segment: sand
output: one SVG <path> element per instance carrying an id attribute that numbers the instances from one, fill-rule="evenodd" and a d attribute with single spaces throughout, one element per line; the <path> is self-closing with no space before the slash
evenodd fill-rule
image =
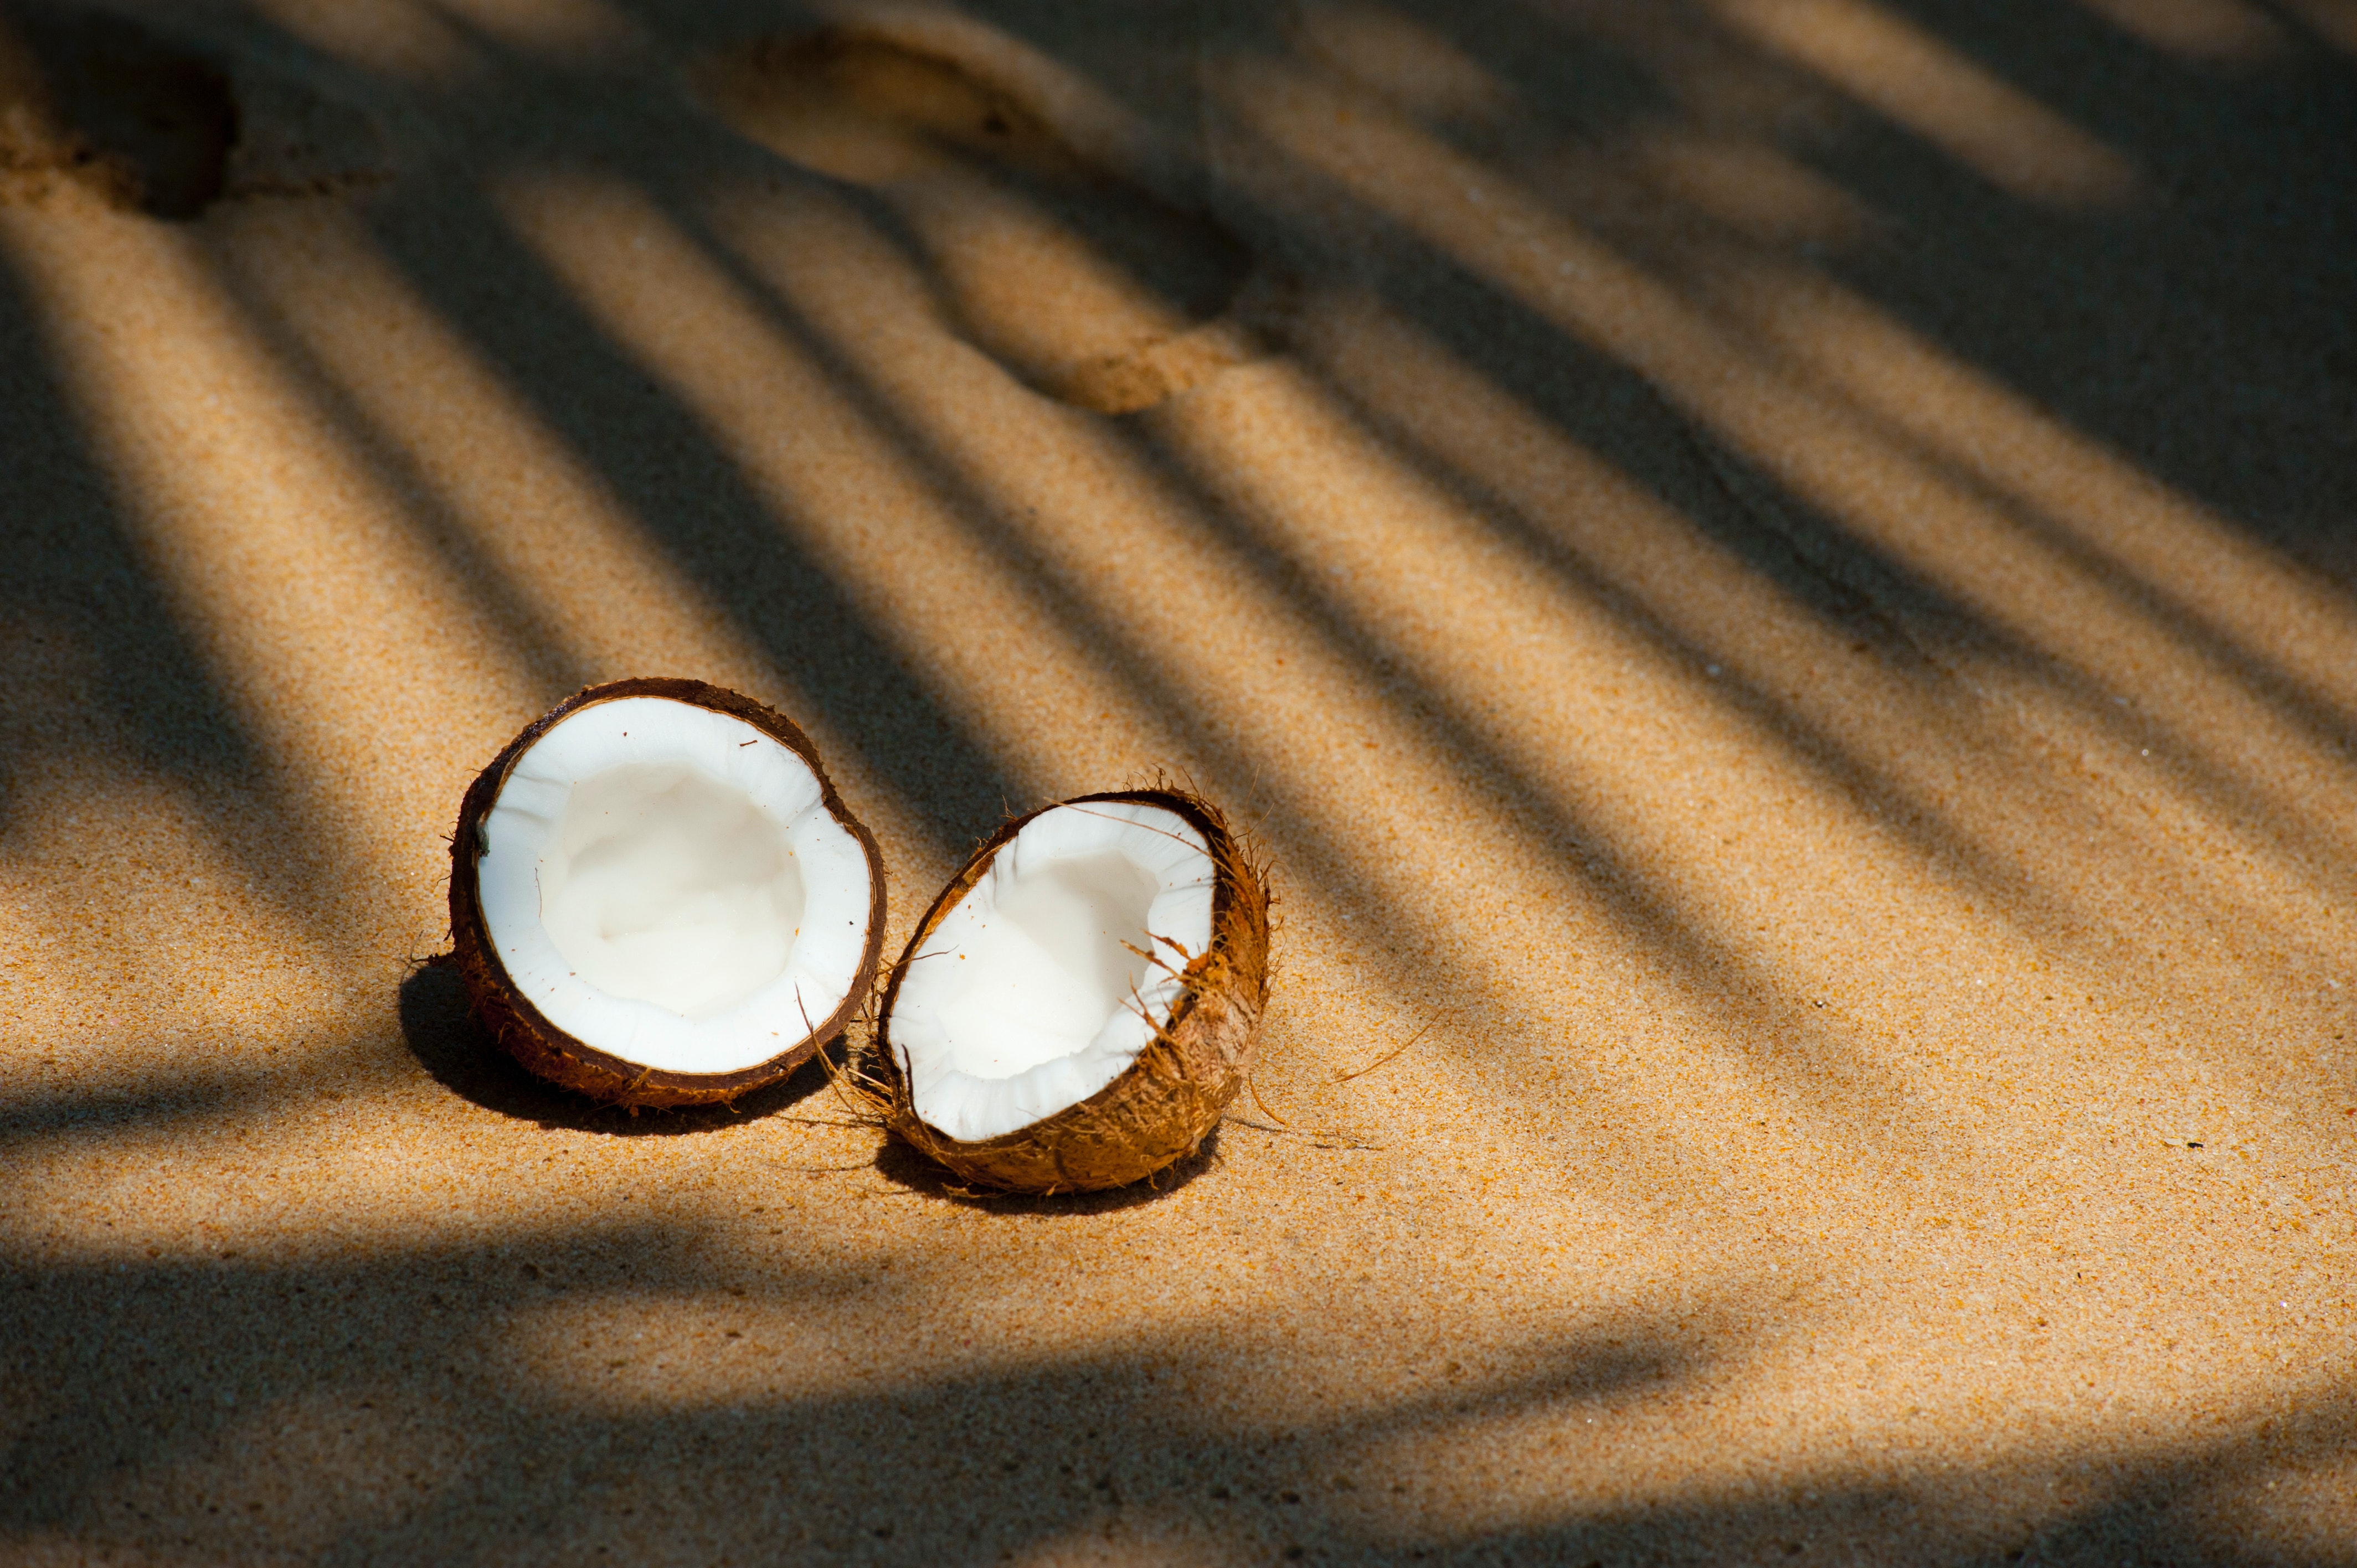
<path id="1" fill-rule="evenodd" d="M 2357 483 L 2356 14 L 2341 0 L 1535 0 L 1335 5 L 981 0 L 965 9 L 558 0 L 208 0 L 13 17 L 0 82 L 0 1560 L 11 1563 L 2348 1563 L 2357 1552 L 2351 1182 L 2357 1154 Z M 1170 772 L 1250 821 L 1276 866 L 1280 965 L 1254 1095 L 1161 1187 L 1082 1199 L 972 1199 L 849 1117 L 814 1072 L 728 1112 L 627 1117 L 545 1089 L 490 1050 L 444 967 L 446 834 L 467 780 L 522 724 L 581 683 L 643 672 L 725 682 L 794 715 L 886 849 L 897 943 L 968 849 L 1009 811 Z"/>

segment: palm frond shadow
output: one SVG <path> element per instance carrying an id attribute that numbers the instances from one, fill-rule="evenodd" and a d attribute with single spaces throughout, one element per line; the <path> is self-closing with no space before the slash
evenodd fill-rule
<path id="1" fill-rule="evenodd" d="M 2236 1532 L 2231 1506 L 2247 1488 L 2338 1465 L 2357 1425 L 2346 1389 L 2319 1387 L 2290 1413 L 2199 1441 L 1977 1464 L 1887 1456 L 1857 1479 L 1809 1473 L 1641 1501 L 1581 1500 L 1577 1443 L 1532 1443 L 1530 1423 L 1608 1444 L 1653 1401 L 1704 1395 L 1719 1350 L 1672 1318 L 1619 1317 L 1528 1339 L 1505 1364 L 1463 1367 L 1438 1316 L 1361 1347 L 1382 1376 L 1305 1408 L 1281 1392 L 1288 1380 L 1333 1374 L 1275 1347 L 1243 1351 L 1226 1329 L 1180 1331 L 1131 1349 L 1007 1353 L 992 1364 L 869 1386 L 864 1350 L 796 1341 L 793 1317 L 856 1300 L 884 1342 L 899 1305 L 951 1286 L 953 1273 L 878 1277 L 871 1265 L 758 1253 L 663 1225 L 575 1224 L 508 1235 L 490 1249 L 429 1246 L 346 1263 L 197 1259 L 0 1266 L 0 1319 L 29 1357 L 0 1501 L 0 1539 L 24 1549 L 63 1533 L 90 1550 L 163 1541 L 231 1552 L 266 1509 L 260 1476 L 213 1471 L 213 1457 L 265 1426 L 296 1471 L 333 1464 L 345 1485 L 314 1504 L 320 1558 L 490 1563 L 544 1553 L 661 1555 L 693 1520 L 700 1553 L 983 1563 L 1104 1530 L 1142 1544 L 1169 1531 L 1219 1542 L 1222 1552 L 1286 1552 L 1373 1563 L 1772 1563 L 1831 1553 L 1923 1563 L 2345 1562 Z M 1566 1499 L 1494 1521 L 1477 1496 L 1445 1497 L 1396 1458 L 1402 1451 L 1493 1454 L 1525 1475 L 1555 1475 Z M 698 1378 L 721 1357 L 740 1364 L 720 1397 L 649 1403 L 627 1391 Z M 667 1330 L 584 1340 L 564 1326 L 592 1306 Z M 368 1498 L 387 1485 L 413 1499 L 388 1520 Z M 366 1430 L 372 1446 L 337 1460 L 333 1433 Z M 62 1421 L 87 1434 L 73 1444 L 44 1439 Z"/>

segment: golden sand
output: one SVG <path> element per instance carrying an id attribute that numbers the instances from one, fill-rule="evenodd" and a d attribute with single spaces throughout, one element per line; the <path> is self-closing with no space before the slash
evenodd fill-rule
<path id="1" fill-rule="evenodd" d="M 1454 5 L 626 5 L 619 0 L 162 0 L 84 13 L 0 11 L 0 1560 L 15 1563 L 2345 1562 L 2357 1547 L 2351 1180 L 2357 1152 L 2357 466 L 2347 135 L 2357 35 L 2340 0 L 1470 0 Z M 468 779 L 527 720 L 583 682 L 693 674 L 792 714 L 887 852 L 897 950 L 917 912 L 1007 811 L 1173 772 L 1253 824 L 1277 867 L 1279 968 L 1255 1091 L 1172 1181 L 1094 1199 L 970 1201 L 837 1105 L 814 1070 L 730 1112 L 626 1117 L 544 1089 L 489 1048 L 444 968 L 446 834 Z"/>

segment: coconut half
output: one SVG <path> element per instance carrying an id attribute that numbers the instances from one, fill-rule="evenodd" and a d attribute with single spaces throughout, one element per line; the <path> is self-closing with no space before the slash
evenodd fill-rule
<path id="1" fill-rule="evenodd" d="M 479 776 L 465 796 L 453 844 L 450 908 L 455 955 L 478 1017 L 527 1069 L 597 1099 L 636 1107 L 719 1103 L 780 1079 L 840 1034 L 872 992 L 884 926 L 885 882 L 878 847 L 828 781 L 811 740 L 790 720 L 745 696 L 695 681 L 643 677 L 586 689 L 527 727 Z"/>
<path id="2" fill-rule="evenodd" d="M 1268 886 L 1214 806 L 1183 791 L 1155 789 L 1080 797 L 1010 822 L 982 846 L 927 912 L 893 973 L 880 1015 L 874 1071 L 890 1128 L 918 1149 L 976 1185 L 1031 1192 L 1103 1189 L 1140 1180 L 1194 1151 L 1240 1089 L 1250 1068 L 1268 988 Z"/>

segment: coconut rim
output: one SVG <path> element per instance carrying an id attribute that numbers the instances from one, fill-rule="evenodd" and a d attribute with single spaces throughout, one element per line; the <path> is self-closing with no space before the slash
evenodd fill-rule
<path id="1" fill-rule="evenodd" d="M 676 677 L 634 677 L 582 689 L 527 725 L 478 776 L 466 792 L 453 841 L 449 906 L 454 947 L 469 948 L 485 982 L 498 988 L 504 1005 L 548 1047 L 588 1068 L 628 1083 L 620 1101 L 649 1090 L 692 1095 L 702 1101 L 726 1101 L 785 1077 L 844 1032 L 873 994 L 883 944 L 887 890 L 882 854 L 873 832 L 845 806 L 806 733 L 784 714 L 738 693 L 701 681 Z M 573 714 L 607 702 L 639 697 L 661 698 L 737 718 L 791 750 L 808 767 L 820 787 L 822 806 L 858 842 L 868 869 L 870 894 L 868 929 L 859 965 L 843 1002 L 792 1047 L 756 1065 L 722 1073 L 699 1074 L 651 1068 L 606 1052 L 555 1025 L 533 1004 L 509 974 L 482 914 L 475 866 L 486 851 L 480 830 L 518 760 L 542 736 Z"/>
<path id="2" fill-rule="evenodd" d="M 1004 823 L 980 846 L 927 909 L 892 970 L 877 1011 L 873 1056 L 885 1076 L 883 1086 L 889 1101 L 887 1121 L 922 1153 L 943 1150 L 963 1159 L 1025 1147 L 1037 1139 L 1042 1128 L 1117 1100 L 1134 1076 L 1152 1072 L 1148 1059 L 1157 1045 L 1177 1034 L 1202 992 L 1201 980 L 1236 916 L 1239 877 L 1262 875 L 1243 843 L 1215 805 L 1189 792 L 1160 787 L 1089 794 L 1050 803 Z M 917 1113 L 909 1083 L 889 1037 L 889 1024 L 902 980 L 923 942 L 987 871 L 998 854 L 1034 820 L 1058 809 L 1112 803 L 1146 804 L 1171 811 L 1204 835 L 1214 872 L 1211 944 L 1202 952 L 1188 956 L 1183 988 L 1167 1020 L 1154 1026 L 1156 1033 L 1132 1063 L 1096 1092 L 1013 1131 L 983 1140 L 961 1141 L 942 1132 Z"/>

